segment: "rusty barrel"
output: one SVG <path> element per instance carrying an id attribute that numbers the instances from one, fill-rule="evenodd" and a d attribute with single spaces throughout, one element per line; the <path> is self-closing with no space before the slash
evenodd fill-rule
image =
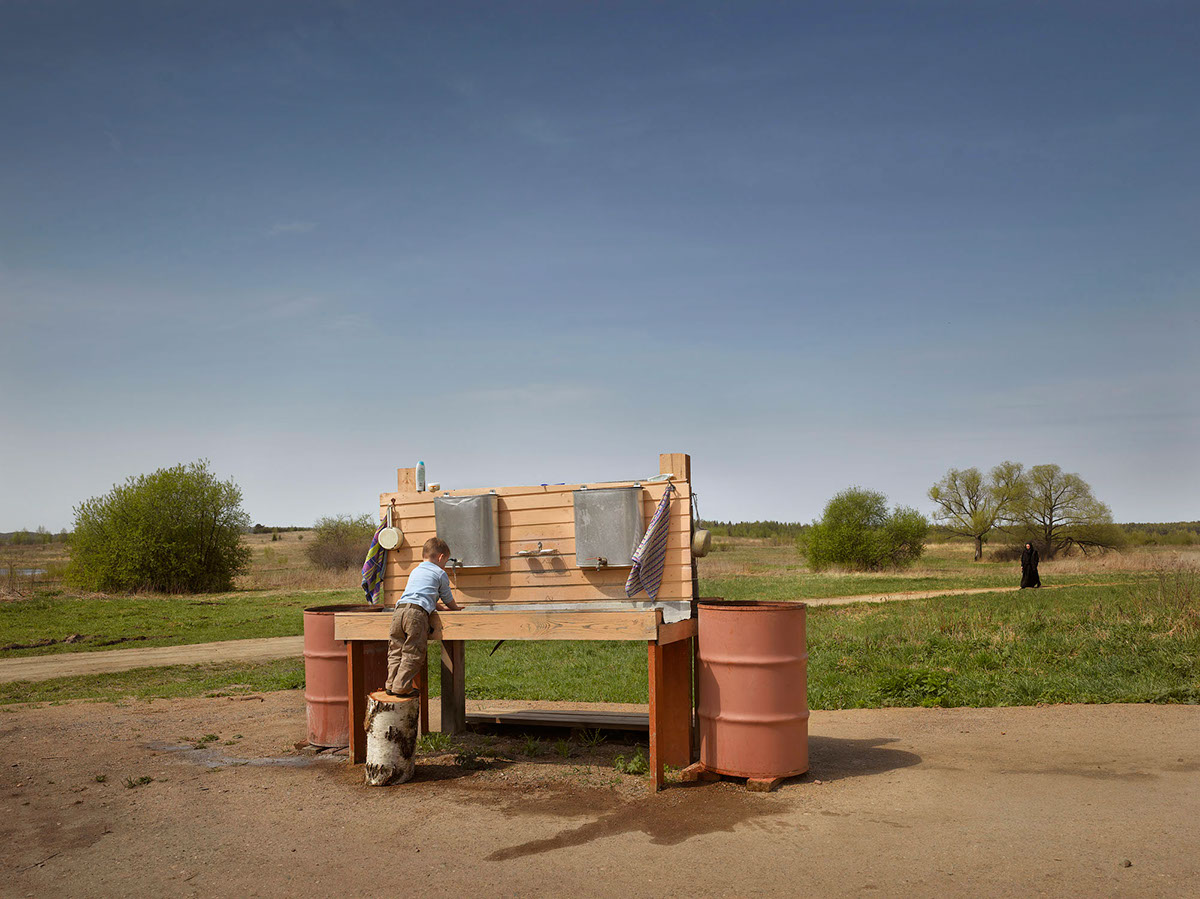
<path id="1" fill-rule="evenodd" d="M 349 710 L 346 643 L 334 638 L 334 613 L 349 611 L 387 613 L 383 607 L 364 604 L 316 606 L 304 610 L 304 638 L 305 692 L 308 738 L 310 745 L 326 747 L 344 747 L 349 745 Z M 387 642 L 370 641 L 364 647 L 365 682 L 368 692 L 383 687 L 387 674 Z"/>
<path id="2" fill-rule="evenodd" d="M 700 602 L 698 608 L 700 762 L 709 770 L 732 776 L 761 778 L 794 776 L 808 771 L 808 728 L 806 622 L 806 605 L 792 602 Z"/>

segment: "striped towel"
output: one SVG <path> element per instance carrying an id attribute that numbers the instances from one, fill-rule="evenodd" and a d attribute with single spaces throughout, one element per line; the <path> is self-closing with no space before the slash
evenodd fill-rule
<path id="1" fill-rule="evenodd" d="M 652 600 L 656 599 L 662 582 L 669 526 L 669 514 L 671 495 L 674 489 L 669 483 L 663 497 L 641 541 L 633 555 L 633 566 L 626 584 L 626 593 L 628 597 L 635 597 L 643 588 Z"/>
<path id="2" fill-rule="evenodd" d="M 386 522 L 382 522 L 374 534 L 363 565 L 361 585 L 370 604 L 376 604 L 382 589 L 386 556 L 387 551 L 379 545 L 379 534 L 386 526 Z"/>

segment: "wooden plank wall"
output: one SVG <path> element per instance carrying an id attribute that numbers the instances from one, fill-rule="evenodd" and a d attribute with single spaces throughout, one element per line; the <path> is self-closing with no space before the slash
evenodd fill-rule
<path id="1" fill-rule="evenodd" d="M 584 485 L 552 485 L 497 488 L 501 565 L 487 569 L 461 569 L 451 573 L 452 586 L 459 603 L 531 603 L 627 600 L 624 587 L 630 568 L 579 569 L 575 562 L 573 491 Z M 390 605 L 403 589 L 408 575 L 421 560 L 421 547 L 428 538 L 436 535 L 433 492 L 416 493 L 414 469 L 398 470 L 399 492 L 380 494 L 380 520 L 394 500 L 393 523 L 404 532 L 404 545 L 389 552 L 385 580 L 385 602 Z M 660 455 L 660 472 L 675 474 L 665 569 L 658 600 L 691 600 L 692 590 L 690 458 L 685 454 Z M 648 525 L 666 488 L 666 483 L 642 484 L 643 524 Z M 527 557 L 517 555 L 518 551 L 535 549 L 540 540 L 545 549 L 558 549 L 558 555 Z M 439 491 L 436 495 L 472 495 L 492 492 L 490 488 Z M 586 484 L 591 488 L 632 486 L 635 481 Z M 632 599 L 649 601 L 644 591 Z"/>

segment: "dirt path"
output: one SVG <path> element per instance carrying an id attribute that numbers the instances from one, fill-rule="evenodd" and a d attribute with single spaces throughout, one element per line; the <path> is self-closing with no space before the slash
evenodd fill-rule
<path id="1" fill-rule="evenodd" d="M 61 677 L 108 673 L 142 667 L 157 667 L 175 665 L 193 665 L 232 661 L 259 662 L 303 655 L 303 636 L 226 641 L 173 646 L 56 654 L 40 656 L 0 659 L 0 682 L 38 681 Z M 1016 591 L 1017 587 L 993 587 L 950 590 L 920 591 L 810 599 L 804 601 L 811 606 L 833 606 L 864 602 L 871 603 L 953 596 Z"/>
<path id="2" fill-rule="evenodd" d="M 811 716 L 811 773 L 770 794 L 753 794 L 732 783 L 679 786 L 649 796 L 641 779 L 614 774 L 612 757 L 631 748 L 609 743 L 564 759 L 548 747 L 531 759 L 519 739 L 470 737 L 466 747 L 488 759 L 486 770 L 466 770 L 448 754 L 421 757 L 414 782 L 395 788 L 366 788 L 361 768 L 291 748 L 306 730 L 300 690 L 252 697 L 12 708 L 1 714 L 0 819 L 0 895 L 39 897 L 381 895 L 399 891 L 427 896 L 795 896 L 1194 896 L 1200 894 L 1200 706 L 1059 706 L 1038 708 L 817 711 Z M 195 749 L 205 733 L 219 738 Z"/>
<path id="3" fill-rule="evenodd" d="M 225 641 L 173 646 L 56 654 L 44 656 L 24 657 L 0 660 L 0 682 L 20 681 L 37 681 L 61 677 L 108 673 L 142 667 L 154 667 L 174 665 L 191 665 L 233 661 L 258 662 L 303 655 L 303 636 L 286 637 Z"/>

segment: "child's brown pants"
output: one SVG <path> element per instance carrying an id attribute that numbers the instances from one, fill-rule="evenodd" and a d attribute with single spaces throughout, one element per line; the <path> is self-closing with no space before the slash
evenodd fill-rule
<path id="1" fill-rule="evenodd" d="M 404 693 L 414 690 L 414 678 L 425 666 L 430 627 L 428 613 L 420 606 L 410 603 L 401 603 L 394 610 L 391 626 L 388 656 L 388 671 L 386 687 L 391 693 Z"/>

